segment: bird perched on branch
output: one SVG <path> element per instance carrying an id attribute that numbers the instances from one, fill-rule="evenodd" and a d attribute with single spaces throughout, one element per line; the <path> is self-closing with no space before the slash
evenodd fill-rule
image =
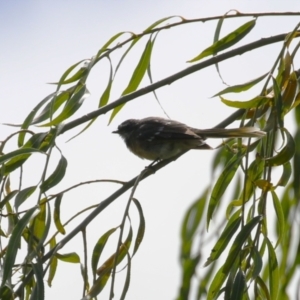
<path id="1" fill-rule="evenodd" d="M 172 120 L 156 117 L 150 117 L 142 119 L 130 119 L 125 121 L 119 125 L 117 130 L 112 132 L 119 134 L 124 140 L 129 150 L 141 158 L 155 161 L 170 158 L 192 149 L 213 149 L 204 141 L 208 138 L 232 138 L 253 137 L 262 138 L 266 133 L 254 127 L 246 127 L 230 129 L 221 128 L 201 129 L 190 127 L 182 123 Z"/>

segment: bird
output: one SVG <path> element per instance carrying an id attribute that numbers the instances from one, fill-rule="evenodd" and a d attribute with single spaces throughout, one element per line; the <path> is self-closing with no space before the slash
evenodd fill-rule
<path id="1" fill-rule="evenodd" d="M 158 161 L 168 159 L 193 149 L 214 149 L 204 141 L 208 138 L 235 138 L 250 137 L 262 138 L 266 133 L 254 127 L 245 127 L 228 129 L 222 128 L 200 129 L 194 128 L 180 122 L 174 120 L 157 117 L 149 117 L 141 119 L 129 119 L 121 123 L 113 133 L 118 134 L 122 137 L 128 149 L 134 154 L 143 159 L 147 159 L 153 161 Z"/>

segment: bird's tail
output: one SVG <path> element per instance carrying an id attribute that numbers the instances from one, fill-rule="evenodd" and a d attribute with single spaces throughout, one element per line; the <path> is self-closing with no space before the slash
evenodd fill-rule
<path id="1" fill-rule="evenodd" d="M 261 138 L 265 136 L 267 132 L 261 131 L 255 127 L 242 127 L 240 128 L 236 128 L 228 129 L 224 128 L 220 128 L 202 129 L 204 130 L 198 129 L 193 129 L 193 130 L 196 134 L 205 138 L 233 138 L 252 137 Z"/>

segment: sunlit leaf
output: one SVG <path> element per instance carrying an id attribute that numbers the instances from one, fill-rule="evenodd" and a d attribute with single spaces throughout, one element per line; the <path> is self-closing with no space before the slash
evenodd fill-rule
<path id="1" fill-rule="evenodd" d="M 64 194 L 60 194 L 55 198 L 54 207 L 54 213 L 53 217 L 56 228 L 60 233 L 65 234 L 65 230 L 64 227 L 61 222 L 60 215 L 60 208 L 61 202 L 63 195 Z"/>
<path id="2" fill-rule="evenodd" d="M 80 263 L 80 259 L 77 253 L 73 252 L 71 253 L 62 254 L 56 253 L 55 255 L 57 258 L 58 259 L 65 262 L 72 263 Z"/>
<path id="3" fill-rule="evenodd" d="M 47 283 L 48 281 L 48 286 L 50 287 L 52 286 L 52 282 L 55 276 L 57 268 L 57 259 L 55 255 L 51 257 L 50 262 L 49 270 L 48 274 L 48 278 Z M 50 241 L 49 243 L 50 247 L 50 250 L 56 247 L 56 241 L 54 236 Z"/>
<path id="4" fill-rule="evenodd" d="M 130 93 L 135 91 L 138 87 L 144 76 L 147 70 L 148 66 L 150 62 L 152 50 L 154 42 L 150 36 L 150 38 L 147 43 L 140 59 L 132 75 L 128 85 L 122 93 L 122 96 Z M 116 107 L 113 111 L 109 121 L 110 123 L 115 116 L 121 109 L 124 105 L 124 104 Z"/>
<path id="5" fill-rule="evenodd" d="M 236 101 L 228 100 L 222 97 L 220 97 L 221 101 L 226 105 L 230 107 L 247 109 L 254 108 L 261 105 L 264 105 L 270 101 L 270 98 L 263 96 L 259 96 L 247 101 Z"/>
<path id="6" fill-rule="evenodd" d="M 228 93 L 238 93 L 249 90 L 251 88 L 265 78 L 269 73 L 266 73 L 261 76 L 245 83 L 228 87 L 224 89 L 216 94 L 211 97 L 214 97 L 219 96 Z"/>
<path id="7" fill-rule="evenodd" d="M 225 274 L 223 271 L 223 266 L 221 266 L 221 267 L 216 274 L 213 279 L 209 287 L 207 294 L 207 300 L 213 300 L 217 299 L 217 297 L 220 291 L 223 284 L 228 276 L 228 274 Z"/>
<path id="8" fill-rule="evenodd" d="M 107 241 L 111 235 L 115 232 L 117 228 L 113 228 L 109 230 L 99 238 L 93 249 L 91 262 L 92 270 L 94 277 L 95 280 L 95 277 L 99 260 Z"/>
<path id="9" fill-rule="evenodd" d="M 232 46 L 238 42 L 246 36 L 254 27 L 256 23 L 255 19 L 244 24 L 238 28 L 234 31 L 224 37 L 216 42 L 212 45 L 204 50 L 198 55 L 194 58 L 188 61 L 189 62 L 194 62 L 199 60 L 210 55 L 213 55 Z"/>

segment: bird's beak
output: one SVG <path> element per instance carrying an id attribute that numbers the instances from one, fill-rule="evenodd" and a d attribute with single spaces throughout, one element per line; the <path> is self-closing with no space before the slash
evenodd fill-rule
<path id="1" fill-rule="evenodd" d="M 117 134 L 120 132 L 117 130 L 116 130 L 111 133 Z"/>

